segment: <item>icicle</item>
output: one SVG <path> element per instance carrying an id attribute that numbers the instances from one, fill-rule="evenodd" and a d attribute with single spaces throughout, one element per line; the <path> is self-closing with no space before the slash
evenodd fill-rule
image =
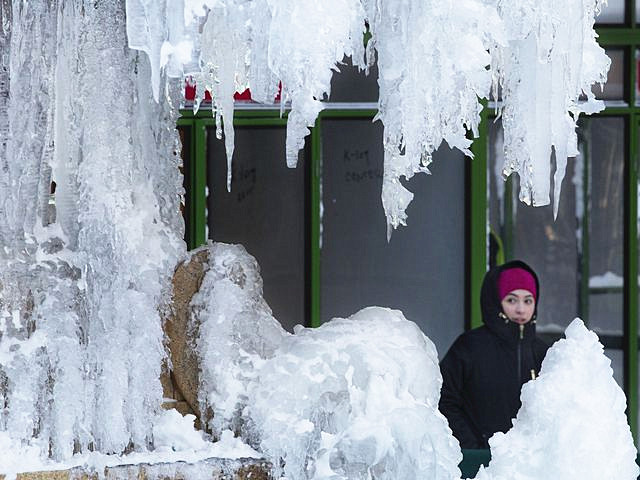
<path id="1" fill-rule="evenodd" d="M 444 142 L 471 157 L 468 131 L 477 136 L 482 100 L 502 87 L 505 140 L 504 176 L 517 172 L 520 178 L 520 200 L 533 205 L 547 205 L 550 200 L 550 157 L 553 146 L 560 158 L 575 152 L 574 131 L 579 112 L 593 113 L 604 107 L 590 91 L 592 83 L 605 81 L 609 61 L 595 41 L 594 20 L 603 0 L 563 0 L 561 7 L 552 1 L 465 0 L 461 2 L 368 0 L 190 0 L 184 2 L 185 26 L 173 20 L 164 47 L 172 72 L 180 72 L 179 62 L 194 64 L 187 51 L 190 43 L 201 56 L 197 82 L 212 92 L 218 137 L 222 137 L 223 118 L 229 187 L 233 151 L 233 94 L 250 86 L 254 100 L 270 103 L 281 82 L 281 115 L 287 102 L 291 101 L 287 125 L 286 154 L 287 166 L 294 167 L 305 137 L 323 107 L 322 100 L 328 96 L 332 72 L 345 55 L 352 56 L 354 64 L 367 71 L 377 53 L 380 93 L 378 118 L 384 123 L 385 176 L 382 198 L 389 228 L 406 224 L 406 209 L 412 198 L 398 180 L 427 170 L 432 154 Z M 138 23 L 155 29 L 165 25 L 150 14 L 151 20 L 134 15 L 130 42 L 147 52 L 150 38 L 159 38 L 157 31 L 142 35 Z M 553 199 L 559 199 L 566 159 L 557 158 Z M 148 11 L 145 0 L 131 0 L 131 11 Z M 372 35 L 365 52 L 361 38 L 366 23 Z M 206 21 L 200 37 L 194 33 L 199 18 Z M 168 9 L 175 13 L 181 1 L 167 0 Z M 577 103 L 582 92 L 588 102 Z"/>
<path id="2" fill-rule="evenodd" d="M 487 50 L 496 43 L 505 42 L 503 26 L 494 7 L 472 0 L 457 3 L 433 1 L 419 2 L 395 2 L 380 0 L 369 0 L 364 2 L 372 37 L 367 48 L 377 50 L 380 93 L 378 118 L 384 123 L 385 170 L 382 191 L 382 200 L 388 224 L 388 237 L 393 228 L 406 224 L 406 209 L 413 197 L 400 182 L 400 177 L 411 178 L 415 173 L 428 171 L 431 155 L 444 141 L 471 156 L 467 129 L 477 133 L 481 107 L 477 99 L 489 96 L 492 74 L 487 68 L 491 60 Z"/>
<path id="3" fill-rule="evenodd" d="M 603 102 L 596 100 L 591 90 L 592 84 L 604 81 L 610 62 L 604 51 L 595 41 L 594 18 L 601 1 L 566 0 L 559 11 L 558 3 L 547 0 L 530 4 L 505 1 L 498 2 L 501 16 L 508 29 L 509 46 L 498 46 L 492 52 L 503 90 L 504 110 L 503 120 L 505 132 L 505 177 L 517 171 L 520 181 L 520 199 L 535 206 L 547 205 L 550 201 L 550 158 L 552 147 L 555 147 L 556 169 L 554 176 L 554 219 L 557 215 L 559 199 L 566 166 L 566 157 L 578 155 L 575 131 L 579 113 L 594 113 L 604 108 Z M 579 104 L 580 95 L 586 95 L 587 101 Z"/>

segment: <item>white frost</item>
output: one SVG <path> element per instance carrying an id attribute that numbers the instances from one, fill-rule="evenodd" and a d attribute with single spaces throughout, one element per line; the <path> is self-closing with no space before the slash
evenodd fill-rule
<path id="1" fill-rule="evenodd" d="M 624 278 L 621 276 L 609 271 L 608 271 L 601 275 L 591 276 L 589 279 L 589 288 L 622 288 L 624 284 Z"/>
<path id="2" fill-rule="evenodd" d="M 441 379 L 435 346 L 413 322 L 407 321 L 400 311 L 377 307 L 369 307 L 346 319 L 335 319 L 316 329 L 299 329 L 295 336 L 288 337 L 272 359 L 267 361 L 260 371 L 260 379 L 251 391 L 247 414 L 255 427 L 261 450 L 277 463 L 278 458 L 285 459 L 284 475 L 291 480 L 376 478 L 382 480 L 450 479 L 459 477 L 460 448 L 438 408 Z"/>
<path id="3" fill-rule="evenodd" d="M 191 305 L 193 322 L 192 330 L 196 336 L 196 349 L 201 363 L 199 398 L 200 412 L 212 412 L 204 418 L 218 435 L 225 429 L 240 431 L 243 426 L 240 422 L 241 413 L 247 402 L 247 391 L 256 374 L 257 370 L 266 359 L 271 357 L 288 334 L 271 314 L 271 310 L 262 297 L 262 283 L 257 262 L 241 245 L 230 245 L 216 243 L 200 248 L 209 250 L 209 269 L 203 280 L 198 293 L 193 297 Z"/>
<path id="4" fill-rule="evenodd" d="M 156 449 L 151 452 L 147 451 L 135 452 L 125 455 L 108 455 L 98 452 L 77 454 L 63 461 L 54 461 L 41 456 L 41 450 L 47 447 L 36 443 L 30 445 L 21 445 L 16 443 L 7 432 L 0 432 L 0 473 L 6 475 L 8 480 L 13 480 L 18 473 L 29 472 L 66 470 L 77 467 L 100 474 L 104 472 L 104 468 L 122 465 L 151 464 L 167 464 L 171 462 L 183 462 L 194 464 L 206 459 L 217 458 L 233 459 L 248 458 L 262 458 L 262 455 L 236 437 L 229 431 L 223 431 L 220 440 L 214 443 L 207 440 L 202 432 L 194 429 L 194 415 L 183 416 L 174 409 L 162 412 L 155 421 L 154 432 L 156 440 Z M 200 466 L 201 471 L 194 465 L 191 473 L 211 474 L 205 466 Z M 171 464 L 165 466 L 171 469 Z"/>

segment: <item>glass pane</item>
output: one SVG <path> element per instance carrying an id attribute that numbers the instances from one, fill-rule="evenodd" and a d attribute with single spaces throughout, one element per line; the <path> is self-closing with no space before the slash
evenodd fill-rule
<path id="1" fill-rule="evenodd" d="M 517 174 L 513 179 L 514 190 L 511 194 L 501 178 L 503 158 L 502 123 L 489 124 L 489 222 L 491 234 L 503 245 L 506 259 L 517 258 L 529 263 L 539 274 L 541 285 L 538 325 L 540 332 L 561 332 L 575 316 L 580 316 L 595 330 L 610 333 L 622 333 L 622 294 L 623 214 L 624 120 L 618 117 L 600 117 L 583 120 L 578 132 L 581 155 L 569 160 L 560 198 L 558 218 L 554 222 L 552 205 L 534 208 L 517 201 Z"/>
<path id="2" fill-rule="evenodd" d="M 623 363 L 624 355 L 622 350 L 616 349 L 605 349 L 604 352 L 607 357 L 611 360 L 611 366 L 613 370 L 615 380 L 621 388 L 624 388 L 623 378 L 624 374 Z"/>
<path id="3" fill-rule="evenodd" d="M 305 161 L 300 157 L 298 168 L 289 170 L 285 163 L 285 128 L 236 128 L 236 136 L 231 194 L 226 189 L 226 159 L 223 142 L 215 138 L 215 129 L 207 129 L 207 179 L 209 191 L 208 204 L 208 216 L 209 238 L 225 243 L 241 243 L 259 263 L 264 284 L 264 296 L 274 315 L 290 332 L 295 324 L 305 324 L 305 207 Z"/>
<path id="4" fill-rule="evenodd" d="M 394 232 L 388 244 L 386 238 L 386 223 L 380 198 L 383 166 L 382 125 L 368 119 L 323 120 L 322 129 L 323 172 L 322 180 L 324 213 L 321 264 L 321 315 L 323 322 L 335 317 L 347 317 L 369 304 L 401 309 L 407 318 L 416 322 L 435 343 L 440 356 L 444 355 L 453 341 L 464 330 L 464 296 L 465 274 L 464 233 L 465 159 L 461 153 L 443 147 L 436 153 L 431 175 L 417 174 L 407 185 L 416 195 L 408 210 L 408 225 Z"/>
<path id="5" fill-rule="evenodd" d="M 621 334 L 623 314 L 623 298 L 622 289 L 618 292 L 605 293 L 591 291 L 589 298 L 589 323 L 591 328 L 599 334 Z"/>
<path id="6" fill-rule="evenodd" d="M 625 100 L 624 90 L 625 76 L 626 54 L 624 49 L 606 48 L 606 54 L 611 58 L 611 65 L 604 88 L 601 88 L 600 84 L 596 84 L 592 86 L 592 90 L 598 99 L 609 100 Z"/>
<path id="7" fill-rule="evenodd" d="M 514 210 L 513 244 L 511 250 L 514 258 L 521 259 L 531 265 L 539 276 L 541 291 L 537 322 L 540 331 L 562 331 L 579 313 L 579 281 L 578 268 L 580 264 L 579 233 L 576 229 L 576 217 L 580 214 L 581 202 L 575 183 L 571 181 L 580 171 L 581 164 L 574 159 L 569 159 L 559 205 L 558 217 L 554 222 L 552 206 L 531 207 L 517 200 Z"/>
<path id="8" fill-rule="evenodd" d="M 502 178 L 502 171 L 504 159 L 502 122 L 499 120 L 490 124 L 489 135 L 489 218 L 492 233 L 504 247 L 505 260 L 520 259 L 530 264 L 539 276 L 541 291 L 537 322 L 539 332 L 560 332 L 576 317 L 578 310 L 578 296 L 579 234 L 576 230 L 576 218 L 581 215 L 582 199 L 576 189 L 576 176 L 580 176 L 581 168 L 580 160 L 569 159 L 560 201 L 558 217 L 554 222 L 552 206 L 530 207 L 517 200 L 518 181 L 515 175 L 509 180 L 513 185 L 513 192 L 509 192 L 508 186 Z"/>
<path id="9" fill-rule="evenodd" d="M 588 246 L 590 299 L 589 324 L 594 330 L 622 333 L 623 329 L 622 282 L 623 275 L 624 233 L 623 212 L 624 200 L 624 182 L 625 126 L 624 119 L 617 117 L 586 118 L 582 123 L 581 133 L 584 154 L 589 163 L 590 201 Z"/>
<path id="10" fill-rule="evenodd" d="M 345 57 L 342 65 L 339 65 L 340 72 L 334 72 L 331 81 L 331 93 L 329 99 L 330 102 L 377 102 L 379 92 L 377 80 L 378 76 L 377 64 L 370 68 L 368 75 L 353 66 L 350 57 Z"/>
<path id="11" fill-rule="evenodd" d="M 625 23 L 626 4 L 625 0 L 608 0 L 606 4 L 604 5 L 600 14 L 596 19 L 596 24 L 621 24 Z"/>

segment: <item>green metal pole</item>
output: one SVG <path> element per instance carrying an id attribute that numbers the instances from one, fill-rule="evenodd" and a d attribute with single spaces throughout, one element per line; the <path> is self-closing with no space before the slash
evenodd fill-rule
<path id="1" fill-rule="evenodd" d="M 322 170 L 321 121 L 319 116 L 311 133 L 311 199 L 310 206 L 311 210 L 310 255 L 310 274 L 311 278 L 310 289 L 310 327 L 316 327 L 321 325 L 321 311 L 320 307 L 321 293 L 321 274 L 320 270 L 321 242 L 320 228 L 321 224 L 321 192 Z"/>
<path id="2" fill-rule="evenodd" d="M 206 225 L 207 221 L 206 208 L 206 202 L 207 198 L 206 193 L 207 181 L 206 158 L 206 142 L 207 136 L 205 123 L 197 119 L 194 126 L 194 132 L 195 138 L 194 142 L 193 169 L 191 201 L 192 229 L 193 235 L 191 248 L 195 248 L 206 243 Z"/>
<path id="3" fill-rule="evenodd" d="M 188 155 L 185 159 L 183 150 L 183 171 L 185 190 L 184 206 L 185 228 L 185 241 L 189 250 L 194 249 L 194 221 L 195 217 L 193 207 L 193 195 L 194 193 L 193 184 L 195 173 L 194 161 L 195 147 L 195 126 L 193 117 L 190 112 L 182 112 L 183 116 L 178 119 L 177 126 L 185 128 L 186 151 Z"/>
<path id="4" fill-rule="evenodd" d="M 628 122 L 629 146 L 629 154 L 625 166 L 626 193 L 625 198 L 625 232 L 624 236 L 625 246 L 624 278 L 625 360 L 624 378 L 625 390 L 628 400 L 628 420 L 635 439 L 638 432 L 638 226 L 638 199 L 638 118 L 634 113 Z"/>
<path id="5" fill-rule="evenodd" d="M 636 45 L 632 44 L 628 48 L 629 87 L 628 100 L 633 112 L 627 119 L 628 156 L 625 167 L 626 190 L 625 199 L 625 233 L 624 237 L 626 257 L 624 275 L 625 335 L 626 344 L 624 377 L 625 387 L 628 400 L 628 417 L 633 436 L 637 442 L 638 426 L 638 127 L 640 119 L 636 113 L 636 90 L 637 74 Z M 630 13 L 632 27 L 635 27 L 635 1 L 631 0 L 629 7 L 633 10 Z"/>
<path id="6" fill-rule="evenodd" d="M 475 139 L 471 148 L 474 155 L 474 159 L 469 159 L 468 174 L 469 183 L 467 208 L 468 228 L 467 248 L 468 256 L 468 270 L 467 293 L 466 298 L 470 299 L 467 308 L 467 328 L 474 328 L 482 325 L 482 319 L 480 307 L 480 292 L 482 281 L 486 272 L 487 264 L 487 189 L 488 123 L 488 113 L 485 101 L 481 122 L 479 126 L 479 137 Z"/>

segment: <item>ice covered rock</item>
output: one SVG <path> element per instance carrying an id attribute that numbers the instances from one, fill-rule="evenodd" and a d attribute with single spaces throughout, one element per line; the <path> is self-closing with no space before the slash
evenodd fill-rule
<path id="1" fill-rule="evenodd" d="M 242 246 L 219 243 L 211 243 L 202 248 L 208 250 L 208 262 L 205 275 L 199 290 L 191 301 L 193 337 L 196 343 L 196 350 L 200 364 L 200 381 L 199 402 L 201 415 L 218 436 L 225 429 L 240 431 L 243 427 L 241 414 L 247 402 L 247 393 L 263 362 L 272 356 L 283 340 L 289 335 L 273 317 L 269 307 L 262 297 L 262 283 L 257 262 Z"/>
<path id="2" fill-rule="evenodd" d="M 276 476 L 284 473 L 290 480 L 315 479 L 358 479 L 373 475 L 380 479 L 449 479 L 459 475 L 460 448 L 438 408 L 441 379 L 435 347 L 413 322 L 406 320 L 400 311 L 371 306 L 346 319 L 336 319 L 316 329 L 297 327 L 295 335 L 288 334 L 273 317 L 262 295 L 262 284 L 257 263 L 242 246 L 212 243 L 195 252 L 189 265 L 197 258 L 203 273 L 202 284 L 190 303 L 192 328 L 200 370 L 200 411 L 217 436 L 223 436 L 226 429 L 233 429 L 268 458 L 276 468 Z"/>
<path id="3" fill-rule="evenodd" d="M 335 319 L 316 329 L 299 329 L 294 336 L 287 337 L 271 359 L 267 360 L 260 370 L 257 381 L 250 390 L 247 414 L 260 448 L 277 467 L 281 459 L 284 463 L 284 475 L 291 480 L 316 479 L 355 479 L 374 478 L 381 480 L 446 479 L 459 478 L 460 449 L 438 407 L 441 378 L 435 346 L 414 323 L 406 320 L 400 311 L 370 306 L 347 319 Z"/>
<path id="4" fill-rule="evenodd" d="M 506 433 L 496 433 L 489 442 L 493 457 L 488 468 L 480 470 L 476 478 L 480 480 L 545 480 L 549 479 L 576 480 L 595 480 L 610 479 L 635 480 L 640 472 L 635 462 L 637 453 L 625 413 L 626 402 L 624 394 L 613 378 L 613 371 L 596 334 L 588 330 L 580 319 L 575 319 L 565 331 L 566 339 L 560 340 L 548 351 L 538 378 L 524 385 L 521 394 L 522 406 L 511 430 Z"/>
<path id="5" fill-rule="evenodd" d="M 460 448 L 438 408 L 441 379 L 435 347 L 413 322 L 406 320 L 400 311 L 371 306 L 346 319 L 335 319 L 316 329 L 297 327 L 295 335 L 288 334 L 276 321 L 261 296 L 262 284 L 255 260 L 240 246 L 215 243 L 203 248 L 209 255 L 208 268 L 200 289 L 191 302 L 198 356 L 201 363 L 200 384 L 201 410 L 218 436 L 227 428 L 233 428 L 273 463 L 276 477 L 283 474 L 290 480 L 317 479 L 356 479 L 374 477 L 380 479 L 449 479 L 459 477 Z"/>
<path id="6" fill-rule="evenodd" d="M 190 253 L 176 268 L 173 278 L 172 306 L 164 323 L 164 328 L 168 343 L 171 363 L 170 368 L 171 378 L 163 378 L 167 386 L 166 390 L 177 390 L 178 395 L 172 393 L 171 399 L 181 395 L 194 413 L 200 416 L 198 401 L 199 379 L 198 375 L 199 365 L 192 334 L 194 329 L 194 323 L 191 319 L 191 309 L 190 305 L 194 295 L 198 292 L 208 267 L 209 248 L 201 248 Z"/>

